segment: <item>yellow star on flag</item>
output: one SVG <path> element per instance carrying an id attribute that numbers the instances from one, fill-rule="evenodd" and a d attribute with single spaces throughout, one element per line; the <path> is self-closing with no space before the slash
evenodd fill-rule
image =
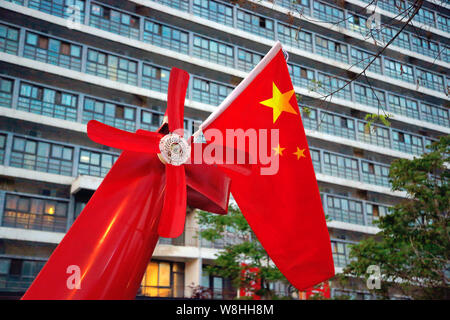
<path id="1" fill-rule="evenodd" d="M 294 109 L 290 103 L 291 96 L 294 94 L 294 90 L 291 90 L 284 93 L 281 93 L 277 86 L 273 82 L 273 94 L 272 98 L 259 102 L 262 104 L 273 109 L 273 122 L 274 124 L 283 111 L 289 113 L 298 114 Z"/>
<path id="2" fill-rule="evenodd" d="M 304 153 L 306 149 L 301 149 L 298 147 L 297 146 L 297 151 L 293 153 L 293 154 L 297 156 L 297 160 L 298 160 L 302 157 L 303 157 L 307 158 L 306 157 L 304 154 Z"/>
<path id="3" fill-rule="evenodd" d="M 275 155 L 282 155 L 280 156 L 284 155 L 281 153 L 286 149 L 281 147 L 280 146 L 278 143 L 278 147 L 272 149 L 275 151 Z"/>

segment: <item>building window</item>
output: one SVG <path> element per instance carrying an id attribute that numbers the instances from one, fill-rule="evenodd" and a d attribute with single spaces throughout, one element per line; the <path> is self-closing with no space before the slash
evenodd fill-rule
<path id="1" fill-rule="evenodd" d="M 326 39 L 317 35 L 315 38 L 316 42 L 316 50 L 319 54 L 335 60 L 348 62 L 347 45 L 342 43 Z"/>
<path id="2" fill-rule="evenodd" d="M 363 181 L 367 183 L 379 185 L 387 187 L 390 187 L 389 178 L 388 179 L 389 173 L 389 167 L 378 164 L 372 163 L 366 161 L 362 161 L 362 171 Z"/>
<path id="3" fill-rule="evenodd" d="M 314 1 L 313 5 L 314 9 L 313 13 L 315 18 L 318 18 L 324 21 L 336 23 L 345 23 L 344 18 L 344 11 L 340 9 L 333 7 L 317 1 Z"/>
<path id="4" fill-rule="evenodd" d="M 426 87 L 430 89 L 442 92 L 444 92 L 444 78 L 441 76 L 437 74 L 417 68 L 417 81 L 419 85 Z"/>
<path id="5" fill-rule="evenodd" d="M 144 64 L 143 69 L 142 86 L 148 89 L 166 93 L 168 88 L 169 77 L 170 71 L 159 67 Z"/>
<path id="6" fill-rule="evenodd" d="M 412 83 L 414 83 L 413 69 L 411 66 L 395 61 L 387 59 L 385 59 L 385 71 L 388 76 L 394 78 Z"/>
<path id="7" fill-rule="evenodd" d="M 131 38 L 135 39 L 139 39 L 139 17 L 135 16 L 119 11 L 95 4 L 92 4 L 91 9 L 91 15 L 89 21 L 91 26 L 121 35 Z"/>
<path id="8" fill-rule="evenodd" d="M 233 25 L 233 10 L 231 6 L 228 6 L 222 3 L 211 0 L 194 0 L 193 5 L 193 12 L 194 14 L 219 23 L 231 26 Z"/>
<path id="9" fill-rule="evenodd" d="M 393 42 L 393 45 L 409 50 L 411 50 L 409 38 L 409 34 L 405 32 L 400 32 L 400 33 Z M 398 29 L 390 27 L 384 26 L 383 27 L 380 33 L 381 39 L 384 43 L 388 43 L 399 31 Z"/>
<path id="10" fill-rule="evenodd" d="M 332 249 L 333 257 L 334 262 L 337 267 L 345 267 L 350 261 L 349 257 L 350 249 L 349 244 L 341 242 L 335 241 L 331 241 L 331 245 Z"/>
<path id="11" fill-rule="evenodd" d="M 194 78 L 193 89 L 193 99 L 200 102 L 215 106 L 218 106 L 231 92 L 233 88 L 218 83 L 198 78 Z"/>
<path id="12" fill-rule="evenodd" d="M 439 52 L 439 48 L 437 43 L 424 38 L 413 35 L 412 36 L 412 41 L 413 49 L 414 51 L 434 58 L 438 56 Z"/>
<path id="13" fill-rule="evenodd" d="M 347 82 L 346 80 L 329 75 L 318 72 L 318 91 L 322 94 L 327 95 L 339 89 L 341 89 L 332 95 L 347 100 L 351 100 L 351 93 L 350 86 L 346 86 Z"/>
<path id="14" fill-rule="evenodd" d="M 97 152 L 81 149 L 80 152 L 79 165 L 78 170 L 78 174 L 83 175 L 95 176 L 100 177 L 104 177 L 108 172 L 111 168 L 115 161 L 117 160 L 118 156 L 106 153 Z"/>
<path id="15" fill-rule="evenodd" d="M 145 130 L 152 131 L 156 131 L 160 127 L 162 123 L 163 115 L 158 113 L 146 111 L 142 110 L 141 124 L 141 128 Z"/>
<path id="16" fill-rule="evenodd" d="M 374 225 L 374 222 L 378 220 L 381 217 L 385 216 L 388 212 L 388 207 L 386 206 L 380 205 L 378 204 L 366 203 L 366 212 L 367 224 L 370 225 Z"/>
<path id="17" fill-rule="evenodd" d="M 257 34 L 257 35 L 272 39 L 274 38 L 274 24 L 273 20 L 260 16 L 249 13 L 238 9 L 237 14 L 237 26 L 238 28 L 251 33 Z"/>
<path id="18" fill-rule="evenodd" d="M 366 122 L 358 121 L 358 140 L 384 147 L 391 148 L 390 140 L 389 129 L 375 124 L 371 124 L 370 128 L 366 126 Z"/>
<path id="19" fill-rule="evenodd" d="M 393 130 L 393 149 L 395 149 L 403 152 L 410 153 L 418 155 L 423 154 L 424 150 L 423 144 L 422 137 L 413 135 L 399 131 Z"/>
<path id="20" fill-rule="evenodd" d="M 303 31 L 298 28 L 293 28 L 289 26 L 278 23 L 277 29 L 279 40 L 293 47 L 302 49 L 306 51 L 312 52 L 312 34 L 308 32 Z"/>
<path id="21" fill-rule="evenodd" d="M 373 54 L 362 50 L 357 49 L 353 47 L 351 49 L 351 63 L 356 66 L 363 69 L 366 68 L 369 63 L 372 62 L 372 63 L 368 68 L 368 70 L 372 71 L 379 74 L 382 74 L 381 62 L 381 58 L 379 57 L 375 58 Z M 374 60 L 373 62 L 371 61 Z"/>
<path id="22" fill-rule="evenodd" d="M 408 116 L 409 117 L 419 119 L 418 104 L 418 102 L 414 100 L 400 96 L 392 94 L 389 94 L 388 99 L 389 105 L 389 110 L 399 114 Z"/>
<path id="23" fill-rule="evenodd" d="M 310 149 L 310 153 L 313 164 L 313 165 L 315 172 L 321 172 L 321 168 L 320 151 L 312 149 Z"/>
<path id="24" fill-rule="evenodd" d="M 238 68 L 245 71 L 249 71 L 251 70 L 259 63 L 263 56 L 262 55 L 238 48 Z"/>
<path id="25" fill-rule="evenodd" d="M 422 118 L 426 121 L 434 123 L 445 126 L 450 126 L 449 119 L 449 114 L 448 110 L 443 108 L 424 103 L 421 103 Z"/>
<path id="26" fill-rule="evenodd" d="M 73 148 L 47 142 L 18 137 L 14 137 L 13 142 L 13 148 L 11 154 L 10 166 L 15 167 L 64 175 L 72 176 Z"/>
<path id="27" fill-rule="evenodd" d="M 83 23 L 85 14 L 85 1 L 81 0 L 54 0 L 50 1 L 38 0 L 28 0 L 28 7 L 37 10 L 56 16 L 64 18 L 78 19 L 76 21 L 77 22 Z"/>
<path id="28" fill-rule="evenodd" d="M 181 53 L 188 54 L 188 37 L 189 37 L 188 33 L 175 28 L 164 25 L 153 21 L 145 20 L 144 25 L 144 31 L 143 40 L 154 45 L 167 48 Z"/>
<path id="29" fill-rule="evenodd" d="M 78 96 L 67 92 L 42 87 L 32 84 L 21 82 L 20 86 L 18 104 L 17 109 L 51 117 L 74 121 L 77 119 L 77 106 Z"/>
<path id="30" fill-rule="evenodd" d="M 234 66 L 234 54 L 233 47 L 229 45 L 209 39 L 195 35 L 194 34 L 193 52 L 195 56 L 212 61 L 216 63 L 221 64 L 228 66 Z"/>
<path id="31" fill-rule="evenodd" d="M 424 8 L 420 8 L 416 15 L 414 16 L 414 20 L 418 21 L 427 25 L 428 26 L 432 25 L 431 26 L 435 27 L 435 23 L 434 12 L 426 9 Z"/>
<path id="32" fill-rule="evenodd" d="M 74 219 L 76 219 L 80 214 L 85 207 L 87 203 L 87 200 L 86 202 L 82 201 L 77 201 L 75 202 L 74 215 Z"/>
<path id="33" fill-rule="evenodd" d="M 141 283 L 141 287 L 138 295 L 141 295 L 151 297 L 184 297 L 184 263 L 160 261 L 151 261 L 148 265 Z"/>
<path id="34" fill-rule="evenodd" d="M 363 225 L 364 223 L 362 202 L 349 199 L 341 198 L 328 195 L 327 198 L 327 212 L 333 220 Z"/>
<path id="35" fill-rule="evenodd" d="M 98 51 L 97 50 L 89 49 L 86 70 L 87 73 L 92 74 L 112 80 L 133 85 L 137 85 L 137 62 L 132 60 L 109 54 Z"/>
<path id="36" fill-rule="evenodd" d="M 136 127 L 135 124 L 135 119 L 136 109 L 131 107 L 117 105 L 109 102 L 102 101 L 97 99 L 89 98 L 85 98 L 83 110 L 83 123 L 86 123 L 91 120 L 94 119 L 123 130 L 134 131 Z"/>
<path id="37" fill-rule="evenodd" d="M 354 140 L 355 140 L 355 121 L 352 119 L 333 114 L 322 112 L 321 119 L 321 125 L 319 126 L 319 130 L 333 135 L 340 136 Z"/>
<path id="38" fill-rule="evenodd" d="M 354 85 L 355 100 L 360 103 L 369 105 L 377 107 L 381 107 L 384 108 L 386 103 L 385 98 L 384 92 L 355 82 Z"/>
<path id="39" fill-rule="evenodd" d="M 0 24 L 0 51 L 15 55 L 19 54 L 18 53 L 18 48 L 19 30 L 16 28 L 10 27 L 6 25 Z"/>
<path id="40" fill-rule="evenodd" d="M 5 204 L 2 225 L 8 227 L 39 230 L 59 232 L 66 232 L 67 215 L 68 201 L 61 201 L 18 195 L 7 194 Z"/>
<path id="41" fill-rule="evenodd" d="M 442 30 L 448 32 L 450 32 L 450 18 L 439 14 L 437 14 L 437 27 Z"/>
<path id="42" fill-rule="evenodd" d="M 24 292 L 28 289 L 32 282 L 45 264 L 45 261 L 39 260 L 28 260 L 8 258 L 4 257 L 0 257 L 0 283 L 2 283 L 2 289 L 5 288 L 9 291 Z"/>
<path id="43" fill-rule="evenodd" d="M 36 33 L 26 32 L 26 40 L 24 50 L 24 57 L 43 62 L 56 65 L 74 70 L 81 71 L 81 46 L 73 44 L 63 41 L 47 37 L 47 36 L 35 34 Z"/>
<path id="44" fill-rule="evenodd" d="M 12 95 L 13 85 L 14 81 L 4 78 L 0 78 L 0 106 L 9 108 L 12 107 Z"/>
<path id="45" fill-rule="evenodd" d="M 359 180 L 358 161 L 354 159 L 334 154 L 328 152 L 324 152 L 324 173 L 330 175 L 334 176 L 341 177 L 353 180 Z"/>
<path id="46" fill-rule="evenodd" d="M 297 86 L 303 86 L 313 90 L 314 87 L 314 81 L 315 79 L 314 70 L 299 66 L 298 65 L 288 64 L 289 66 L 289 70 L 292 80 L 293 84 Z"/>
<path id="47" fill-rule="evenodd" d="M 4 134 L 0 134 L 0 164 L 3 164 L 5 159 L 5 154 L 6 142 L 7 136 Z"/>

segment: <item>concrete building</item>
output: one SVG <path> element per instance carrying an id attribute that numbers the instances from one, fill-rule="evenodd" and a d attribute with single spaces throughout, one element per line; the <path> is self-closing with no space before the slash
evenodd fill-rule
<path id="1" fill-rule="evenodd" d="M 450 28 L 450 5 L 426 1 L 414 20 L 368 69 L 365 76 L 351 83 L 323 103 L 320 97 L 343 86 L 349 78 L 362 71 L 368 61 L 398 29 L 398 9 L 405 6 L 405 0 L 378 0 L 378 6 L 370 5 L 382 22 L 391 25 L 375 35 L 377 42 L 367 36 L 368 0 L 345 0 L 336 5 L 332 0 L 270 1 L 238 1 L 239 5 L 219 0 L 18 0 L 8 1 L 0 0 L 0 290 L 2 297 L 18 297 L 24 292 L 98 186 L 120 152 L 91 142 L 86 135 L 86 123 L 92 118 L 128 131 L 139 129 L 155 130 L 161 123 L 166 103 L 166 95 L 170 66 L 184 68 L 191 76 L 185 110 L 185 127 L 192 133 L 246 75 L 278 39 L 288 52 L 291 76 L 302 106 L 308 106 L 310 110 L 303 118 L 326 214 L 330 217 L 329 227 L 336 269 L 339 273 L 349 260 L 349 245 L 378 232 L 372 221 L 387 212 L 387 208 L 404 198 L 405 194 L 391 191 L 387 175 L 391 161 L 398 158 L 410 159 L 423 153 L 426 145 L 439 137 L 450 133 L 448 93 L 450 58 L 448 39 Z M 212 262 L 217 251 L 232 238 L 219 243 L 209 243 L 196 236 L 197 225 L 194 211 L 188 211 L 185 231 L 179 239 L 160 239 L 143 281 L 140 297 L 191 297 L 191 284 L 211 287 L 217 299 L 235 294 L 228 280 L 202 273 L 203 266 Z M 367 114 L 378 113 L 380 106 L 393 116 L 390 127 L 374 124 L 374 132 L 367 132 L 364 119 Z M 357 298 L 371 298 L 371 293 L 361 285 L 342 289 L 332 282 L 332 295 L 349 294 Z"/>

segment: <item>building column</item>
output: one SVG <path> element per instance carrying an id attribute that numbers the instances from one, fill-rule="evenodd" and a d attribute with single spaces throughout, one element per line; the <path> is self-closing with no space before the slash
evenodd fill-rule
<path id="1" fill-rule="evenodd" d="M 201 259 L 200 257 L 195 259 L 186 261 L 185 266 L 184 285 L 185 283 L 185 292 L 184 294 L 186 298 L 190 298 L 192 295 L 194 286 L 195 287 L 201 285 L 202 262 L 202 257 Z"/>

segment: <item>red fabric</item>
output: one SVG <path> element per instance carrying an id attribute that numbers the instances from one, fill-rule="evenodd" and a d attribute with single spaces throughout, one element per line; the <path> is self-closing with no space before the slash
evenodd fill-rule
<path id="1" fill-rule="evenodd" d="M 232 180 L 231 191 L 233 196 L 256 236 L 279 269 L 294 286 L 300 290 L 308 288 L 328 279 L 334 275 L 334 267 L 329 236 L 317 183 L 295 94 L 289 100 L 291 107 L 276 115 L 273 109 L 261 103 L 273 97 L 274 83 L 282 94 L 293 90 L 286 62 L 281 49 L 238 97 L 214 120 L 202 129 L 208 144 L 208 129 L 219 129 L 225 137 L 226 129 L 279 129 L 279 143 L 281 148 L 285 148 L 281 155 L 276 155 L 269 138 L 266 146 L 272 158 L 279 157 L 279 171 L 274 175 L 261 175 L 260 168 L 268 166 L 259 162 L 252 166 L 252 173 L 248 176 L 232 173 L 228 173 Z M 304 157 L 295 155 L 297 148 L 304 149 Z M 247 145 L 245 150 L 252 154 Z"/>

